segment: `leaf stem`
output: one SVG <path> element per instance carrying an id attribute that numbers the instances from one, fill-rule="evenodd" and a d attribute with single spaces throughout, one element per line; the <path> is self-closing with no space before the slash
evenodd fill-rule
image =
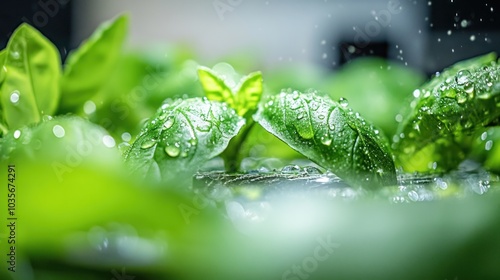
<path id="1" fill-rule="evenodd" d="M 234 173 L 239 171 L 242 159 L 243 159 L 242 153 L 240 152 L 241 148 L 249 133 L 254 126 L 255 123 L 252 118 L 247 118 L 247 125 L 243 126 L 239 134 L 230 141 L 227 148 L 221 155 L 224 161 L 226 172 L 230 173 Z"/>

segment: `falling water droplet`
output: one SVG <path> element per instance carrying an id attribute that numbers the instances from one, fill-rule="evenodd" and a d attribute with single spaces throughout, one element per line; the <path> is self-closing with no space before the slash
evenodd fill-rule
<path id="1" fill-rule="evenodd" d="M 18 103 L 20 98 L 20 94 L 19 91 L 16 90 L 12 92 L 10 96 L 10 100 L 13 104 L 17 104 Z"/>
<path id="2" fill-rule="evenodd" d="M 175 157 L 179 156 L 180 152 L 180 149 L 178 147 L 174 146 L 168 146 L 165 148 L 165 152 L 171 157 Z"/>
<path id="3" fill-rule="evenodd" d="M 476 38 L 475 35 L 471 35 L 470 37 L 470 41 L 475 41 Z"/>
<path id="4" fill-rule="evenodd" d="M 58 138 L 61 138 L 65 136 L 65 130 L 62 126 L 58 125 L 55 125 L 52 130 L 54 135 Z"/>

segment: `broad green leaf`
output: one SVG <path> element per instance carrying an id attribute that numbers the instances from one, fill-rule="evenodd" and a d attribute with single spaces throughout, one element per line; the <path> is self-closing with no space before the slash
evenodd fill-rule
<path id="1" fill-rule="evenodd" d="M 61 74 L 59 52 L 53 44 L 38 31 L 29 25 L 24 23 L 15 30 L 8 43 L 3 64 L 4 78 L 0 90 L 0 106 L 2 109 L 3 117 L 10 129 L 16 129 L 24 125 L 40 122 L 42 115 L 52 115 L 55 111 L 57 107 L 60 94 L 59 87 L 60 76 Z"/>
<path id="2" fill-rule="evenodd" d="M 326 78 L 325 91 L 331 93 L 331 98 L 336 99 L 343 97 L 349 100 L 349 104 L 352 109 L 358 112 L 375 125 L 383 130 L 386 135 L 395 135 L 398 125 L 395 117 L 400 113 L 402 104 L 411 99 L 413 90 L 419 86 L 425 81 L 425 77 L 421 74 L 403 65 L 397 63 L 393 63 L 381 58 L 367 57 L 357 59 L 345 65 L 336 73 Z"/>
<path id="3" fill-rule="evenodd" d="M 230 107 L 234 108 L 235 104 L 234 96 L 232 91 L 220 77 L 210 69 L 206 67 L 199 67 L 198 71 L 199 79 L 207 98 L 214 101 L 226 102 Z"/>
<path id="4" fill-rule="evenodd" d="M 170 104 L 164 104 L 153 118 L 147 123 L 127 154 L 127 160 L 134 173 L 142 176 L 146 175 L 155 178 L 159 178 L 163 181 L 172 182 L 183 185 L 189 183 L 193 174 L 208 160 L 220 154 L 227 146 L 229 142 L 239 131 L 245 122 L 233 109 L 227 107 L 226 103 L 210 101 L 205 98 L 192 98 L 190 99 L 179 99 Z"/>
<path id="5" fill-rule="evenodd" d="M 411 111 L 401 123 L 395 136 L 393 146 L 396 154 L 397 164 L 410 173 L 414 171 L 425 172 L 429 171 L 442 172 L 455 168 L 464 159 L 472 145 L 470 135 L 480 128 L 496 124 L 500 115 L 498 108 L 500 101 L 500 66 L 496 63 L 494 54 L 487 55 L 461 62 L 444 71 L 414 92 L 415 99 L 411 103 Z"/>
<path id="6" fill-rule="evenodd" d="M 263 91 L 263 83 L 262 76 L 261 72 L 253 72 L 242 79 L 239 86 L 237 87 L 236 102 L 236 110 L 239 116 L 245 116 L 248 112 L 253 113 L 257 106 L 261 98 Z"/>
<path id="7" fill-rule="evenodd" d="M 108 79 L 110 73 L 117 64 L 128 27 L 128 16 L 123 15 L 112 21 L 103 23 L 92 35 L 88 40 L 83 43 L 76 51 L 70 53 L 67 59 L 61 83 L 61 106 L 65 109 L 70 109 L 82 104 L 90 98 L 95 95 Z"/>
<path id="8" fill-rule="evenodd" d="M 387 143 L 379 131 L 369 124 L 349 108 L 346 100 L 341 100 L 339 104 L 326 97 L 319 96 L 315 93 L 300 93 L 296 92 L 283 92 L 276 96 L 269 97 L 267 101 L 262 103 L 254 119 L 268 131 L 276 136 L 293 148 L 321 166 L 330 170 L 352 184 L 373 187 L 381 185 L 392 185 L 396 183 L 396 175 L 393 160 L 387 148 Z"/>

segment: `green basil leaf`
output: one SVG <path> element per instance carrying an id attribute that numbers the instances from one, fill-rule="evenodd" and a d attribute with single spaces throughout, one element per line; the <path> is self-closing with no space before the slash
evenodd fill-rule
<path id="1" fill-rule="evenodd" d="M 1 85 L 0 92 L 1 96 L 0 103 L 3 112 L 3 117 L 10 129 L 15 129 L 28 124 L 40 122 L 42 115 L 52 115 L 55 111 L 57 107 L 60 94 L 59 87 L 59 83 L 61 74 L 59 53 L 55 46 L 45 37 L 38 31 L 29 25 L 24 23 L 15 30 L 8 43 L 3 65 L 4 79 Z"/>
<path id="2" fill-rule="evenodd" d="M 207 98 L 214 101 L 226 102 L 230 107 L 234 108 L 235 104 L 234 96 L 232 91 L 220 77 L 210 69 L 206 67 L 199 67 L 198 70 L 199 79 Z"/>
<path id="3" fill-rule="evenodd" d="M 253 113 L 257 107 L 262 95 L 263 91 L 263 83 L 262 76 L 261 72 L 254 72 L 241 79 L 240 85 L 237 87 L 236 102 L 235 108 L 239 116 L 243 116 L 247 114 L 247 112 Z"/>
<path id="4" fill-rule="evenodd" d="M 500 67 L 495 60 L 497 55 L 489 54 L 456 64 L 432 79 L 414 92 L 415 99 L 411 102 L 411 111 L 400 124 L 397 133 L 394 137 L 393 147 L 396 153 L 397 164 L 401 166 L 405 171 L 434 172 L 444 172 L 455 168 L 466 156 L 472 145 L 470 135 L 480 128 L 491 125 L 495 125 L 500 115 L 500 111 L 497 106 L 500 102 Z"/>
<path id="5" fill-rule="evenodd" d="M 393 161 L 387 147 L 387 142 L 378 130 L 369 124 L 349 108 L 346 100 L 342 100 L 338 104 L 327 97 L 319 96 L 314 93 L 300 93 L 296 92 L 283 92 L 276 96 L 269 97 L 265 102 L 261 103 L 258 111 L 254 117 L 257 122 L 262 125 L 265 129 L 285 142 L 291 147 L 323 167 L 331 170 L 339 176 L 352 184 L 373 187 L 381 185 L 392 185 L 396 183 L 396 175 Z"/>
<path id="6" fill-rule="evenodd" d="M 76 51 L 70 53 L 67 59 L 61 83 L 61 89 L 62 93 L 61 100 L 61 106 L 65 109 L 71 109 L 83 103 L 96 94 L 108 79 L 110 73 L 117 64 L 128 27 L 128 16 L 122 15 L 114 20 L 101 24 L 88 40 L 83 43 Z"/>
<path id="7" fill-rule="evenodd" d="M 210 101 L 205 98 L 193 98 L 189 99 L 179 99 L 170 104 L 164 104 L 144 127 L 129 151 L 126 157 L 133 171 L 137 174 L 159 178 L 166 182 L 174 182 L 178 184 L 186 184 L 190 182 L 193 174 L 208 160 L 222 153 L 230 141 L 239 131 L 245 122 L 233 109 L 227 107 L 226 103 Z"/>

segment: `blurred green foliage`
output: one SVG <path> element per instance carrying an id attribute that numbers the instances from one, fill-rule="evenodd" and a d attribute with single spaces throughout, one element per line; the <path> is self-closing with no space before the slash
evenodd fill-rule
<path id="1" fill-rule="evenodd" d="M 60 62 L 53 45 L 33 28 L 23 24 L 14 34 L 7 48 L 0 51 L 0 125 L 0 176 L 4 185 L 0 189 L 0 219 L 5 223 L 9 214 L 6 206 L 9 166 L 13 166 L 16 178 L 10 183 L 15 186 L 16 246 L 17 270 L 14 274 L 7 271 L 6 252 L 10 251 L 4 224 L 0 246 L 4 259 L 0 279 L 119 279 L 124 273 L 136 279 L 279 279 L 295 264 L 301 266 L 314 254 L 318 239 L 330 236 L 339 246 L 311 273 L 311 278 L 364 279 L 457 279 L 497 278 L 500 247 L 499 194 L 494 192 L 481 197 L 447 198 L 426 203 L 392 204 L 381 194 L 381 198 L 365 197 L 356 201 L 334 200 L 292 196 L 278 201 L 266 219 L 224 201 L 206 197 L 187 188 L 180 190 L 179 182 L 159 183 L 129 173 L 119 149 L 136 140 L 142 126 L 165 113 L 154 114 L 162 103 L 175 104 L 175 99 L 204 96 L 197 75 L 198 57 L 185 46 L 137 51 L 122 49 L 127 23 L 126 16 L 105 24 L 74 54 L 61 74 Z M 359 59 L 348 64 L 335 73 L 295 65 L 282 69 L 263 69 L 264 95 L 273 95 L 288 87 L 303 91 L 313 87 L 335 98 L 346 98 L 353 109 L 382 129 L 387 136 L 393 135 L 397 126 L 395 117 L 423 79 L 422 75 L 408 68 L 379 59 Z M 258 160 L 273 157 L 285 162 L 304 157 L 255 123 L 240 151 L 241 158 L 252 157 Z M 500 172 L 500 134 L 497 128 L 484 128 L 471 136 L 471 157 L 493 171 Z M 225 60 L 244 73 L 257 70 L 260 63 L 250 55 L 231 55 Z M 235 214 L 250 221 L 250 231 L 238 232 L 234 223 Z M 190 178 L 180 178 L 182 188 L 190 185 Z M 28 62 L 26 53 L 41 59 Z M 20 95 L 11 99 L 13 90 L 19 90 Z M 210 191 L 219 195 L 217 186 L 211 186 Z M 469 67 L 466 62 L 455 69 Z M 11 106 L 18 98 L 19 106 Z M 159 150 L 165 158 L 165 148 Z"/>

